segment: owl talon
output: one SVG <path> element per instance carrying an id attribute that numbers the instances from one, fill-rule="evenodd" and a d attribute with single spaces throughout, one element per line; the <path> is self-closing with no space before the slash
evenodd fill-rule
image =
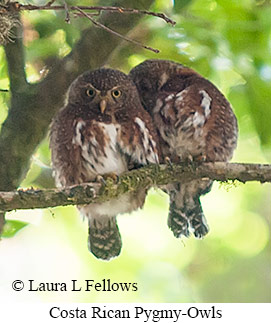
<path id="1" fill-rule="evenodd" d="M 180 162 L 183 166 L 188 167 L 192 167 L 194 170 L 194 161 L 192 155 L 188 155 L 188 156 L 184 158 L 180 158 Z"/>
<path id="2" fill-rule="evenodd" d="M 103 176 L 107 179 L 105 180 L 109 179 L 113 180 L 114 183 L 118 183 L 119 181 L 119 177 L 116 173 L 113 172 L 109 173 L 108 173 Z"/>
<path id="3" fill-rule="evenodd" d="M 106 185 L 106 181 L 102 175 L 97 175 L 95 181 L 95 182 L 102 183 L 100 184 Z"/>
<path id="4" fill-rule="evenodd" d="M 96 181 L 100 182 L 105 185 L 106 185 L 107 180 L 110 179 L 115 183 L 117 184 L 119 181 L 119 177 L 116 173 L 112 172 L 111 173 L 107 173 L 102 175 L 97 175 L 96 180 Z"/>
<path id="5" fill-rule="evenodd" d="M 199 163 L 207 162 L 206 161 L 207 157 L 205 156 L 207 155 L 201 154 L 199 155 L 194 157 L 194 162 Z"/>
<path id="6" fill-rule="evenodd" d="M 192 170 L 195 171 L 197 167 L 198 166 L 202 163 L 206 161 L 206 156 L 202 155 L 199 155 L 195 156 L 189 155 L 185 160 L 185 165 L 192 167 Z"/>
<path id="7" fill-rule="evenodd" d="M 168 165 L 169 165 L 172 170 L 173 170 L 173 163 L 172 163 L 170 158 L 167 156 L 164 158 L 164 162 Z"/>
<path id="8" fill-rule="evenodd" d="M 184 166 L 192 168 L 193 171 L 197 170 L 196 169 L 197 164 L 194 160 L 192 156 L 193 155 L 189 155 L 185 160 L 184 158 L 183 164 L 184 162 Z"/>

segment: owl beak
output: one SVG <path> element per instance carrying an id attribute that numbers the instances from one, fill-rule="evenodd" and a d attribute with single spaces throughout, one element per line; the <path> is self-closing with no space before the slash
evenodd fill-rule
<path id="1" fill-rule="evenodd" d="M 106 108 L 107 104 L 107 103 L 105 99 L 102 99 L 100 102 L 100 110 L 103 115 Z"/>

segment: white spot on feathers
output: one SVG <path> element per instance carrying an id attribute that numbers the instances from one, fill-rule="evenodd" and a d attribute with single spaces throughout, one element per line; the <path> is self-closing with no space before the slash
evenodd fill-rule
<path id="1" fill-rule="evenodd" d="M 94 172 L 97 174 L 116 173 L 118 175 L 127 170 L 127 166 L 123 154 L 117 149 L 118 139 L 118 131 L 117 127 L 113 124 L 108 124 L 97 122 L 96 124 L 101 130 L 104 134 L 104 147 L 99 147 L 98 137 L 97 139 L 94 135 L 89 134 L 83 143 L 81 137 L 81 131 L 83 126 L 85 126 L 85 122 L 79 121 L 75 127 L 75 131 L 76 135 L 73 139 L 73 143 L 81 147 L 82 153 L 83 158 L 85 162 L 85 166 L 88 171 L 89 177 L 94 177 Z"/>
<path id="2" fill-rule="evenodd" d="M 159 82 L 159 91 L 162 87 L 167 81 L 169 77 L 165 71 L 161 76 Z"/>
<path id="3" fill-rule="evenodd" d="M 188 91 L 187 90 L 183 90 L 179 92 L 176 94 L 176 96 L 175 105 L 179 104 L 182 100 L 183 101 L 184 98 Z"/>
<path id="4" fill-rule="evenodd" d="M 204 125 L 206 118 L 205 120 L 205 116 L 204 116 L 200 113 L 197 111 L 196 111 L 193 117 L 193 125 L 195 128 L 197 127 L 201 127 Z"/>
<path id="5" fill-rule="evenodd" d="M 73 144 L 82 145 L 81 134 L 82 129 L 86 124 L 83 120 L 79 120 L 76 125 L 75 128 L 75 136 L 73 138 L 72 142 Z"/>
<path id="6" fill-rule="evenodd" d="M 156 104 L 153 110 L 154 113 L 160 112 L 159 111 L 163 105 L 163 101 L 161 99 L 157 99 Z"/>
<path id="7" fill-rule="evenodd" d="M 203 108 L 204 112 L 206 118 L 208 118 L 209 115 L 211 111 L 211 102 L 212 100 L 208 93 L 204 90 L 202 90 L 199 92 L 202 96 L 201 107 Z"/>
<path id="8" fill-rule="evenodd" d="M 135 122 L 139 127 L 141 133 L 142 139 L 143 147 L 140 147 L 140 150 L 144 149 L 143 152 L 144 158 L 140 162 L 144 164 L 151 163 L 158 163 L 158 157 L 154 150 L 152 149 L 156 147 L 156 143 L 153 140 L 151 135 L 150 134 L 148 129 L 145 125 L 145 124 L 140 118 L 136 117 Z M 139 161 L 140 159 L 140 153 L 139 155 Z"/>
<path id="9" fill-rule="evenodd" d="M 165 102 L 171 101 L 175 96 L 175 94 L 171 94 L 169 95 L 165 98 Z"/>

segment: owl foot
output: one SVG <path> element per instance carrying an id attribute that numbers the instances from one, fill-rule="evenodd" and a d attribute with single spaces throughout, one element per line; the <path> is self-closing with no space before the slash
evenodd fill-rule
<path id="1" fill-rule="evenodd" d="M 116 218 L 108 218 L 106 222 L 97 220 L 94 219 L 89 225 L 89 230 L 88 247 L 90 251 L 96 258 L 105 260 L 109 260 L 112 258 L 117 257 L 120 253 L 122 245 L 121 237 L 119 231 L 116 220 Z"/>
<path id="2" fill-rule="evenodd" d="M 173 169 L 173 165 L 170 158 L 167 156 L 164 158 L 164 162 L 172 168 L 170 169 Z"/>
<path id="3" fill-rule="evenodd" d="M 202 154 L 200 154 L 195 156 L 189 155 L 185 158 L 181 160 L 184 164 L 188 165 L 192 165 L 193 166 L 198 165 L 206 161 L 206 155 Z"/>
<path id="4" fill-rule="evenodd" d="M 185 166 L 191 167 L 193 171 L 195 171 L 199 165 L 206 161 L 206 156 L 205 156 L 202 154 L 195 156 L 189 155 L 184 159 L 181 161 L 183 162 Z"/>
<path id="5" fill-rule="evenodd" d="M 108 173 L 101 175 L 97 175 L 96 180 L 97 182 L 101 182 L 102 184 L 106 185 L 106 181 L 109 179 L 111 179 L 114 183 L 118 183 L 119 179 L 119 177 L 116 173 L 110 172 L 112 173 Z"/>
<path id="6" fill-rule="evenodd" d="M 207 158 L 206 155 L 202 154 L 199 155 L 194 157 L 193 160 L 195 162 L 200 164 L 201 163 L 205 162 Z"/>

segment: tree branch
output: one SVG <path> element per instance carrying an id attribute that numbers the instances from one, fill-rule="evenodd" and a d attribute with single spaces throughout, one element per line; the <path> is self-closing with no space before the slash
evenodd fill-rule
<path id="1" fill-rule="evenodd" d="M 72 11 L 76 11 L 79 9 L 78 8 L 85 11 L 95 11 L 99 13 L 103 11 L 119 13 L 124 14 L 135 14 L 148 15 L 160 18 L 164 20 L 165 22 L 170 24 L 174 26 L 177 23 L 168 17 L 163 13 L 158 13 L 145 10 L 140 10 L 132 8 L 127 8 L 116 6 L 68 6 L 68 9 Z M 50 2 L 43 6 L 39 6 L 28 4 L 29 5 L 18 4 L 18 10 L 23 11 L 21 10 L 26 10 L 30 11 L 35 10 L 66 10 L 66 6 L 56 5 L 53 6 Z"/>
<path id="2" fill-rule="evenodd" d="M 64 0 L 64 5 L 52 5 L 56 0 L 50 0 L 47 4 L 38 6 L 29 4 L 27 5 L 20 4 L 19 2 L 9 2 L 5 5 L 1 5 L 4 11 L 8 14 L 15 11 L 17 14 L 21 11 L 46 10 L 55 10 L 53 11 L 61 10 L 65 11 L 65 20 L 68 24 L 71 21 L 70 16 L 70 11 L 78 11 L 73 15 L 88 18 L 94 25 L 105 30 L 110 33 L 125 40 L 133 43 L 141 47 L 159 54 L 159 50 L 142 44 L 141 43 L 123 35 L 115 31 L 101 23 L 92 18 L 94 15 L 99 17 L 102 12 L 106 12 L 122 14 L 150 15 L 164 20 L 165 22 L 173 26 L 177 23 L 162 13 L 158 13 L 145 10 L 140 10 L 132 8 L 127 8 L 111 6 L 69 6 Z M 94 11 L 94 13 L 87 13 L 90 11 Z"/>
<path id="3" fill-rule="evenodd" d="M 75 8 L 84 16 L 90 20 L 93 24 L 115 35 L 123 39 L 139 46 L 146 49 L 154 52 L 155 53 L 159 53 L 160 51 L 149 46 L 144 45 L 139 42 L 132 39 L 128 37 L 122 35 L 109 28 L 102 24 L 97 21 L 91 17 L 92 16 L 88 14 L 78 7 L 73 7 Z"/>
<path id="4" fill-rule="evenodd" d="M 199 165 L 186 165 L 182 164 L 176 165 L 152 165 L 128 172 L 120 176 L 117 184 L 111 179 L 106 180 L 106 185 L 99 183 L 88 183 L 73 186 L 62 189 L 35 190 L 31 189 L 8 192 L 0 192 L 0 211 L 9 211 L 16 209 L 46 208 L 50 207 L 96 203 L 106 201 L 129 192 L 135 192 L 142 187 L 147 188 L 154 186 L 163 186 L 170 183 L 185 182 L 200 178 L 209 178 L 213 180 L 226 181 L 233 181 L 237 180 L 242 182 L 253 181 L 258 181 L 262 183 L 271 182 L 271 165 L 255 164 L 244 164 L 216 162 L 214 163 L 206 163 Z"/>
<path id="5" fill-rule="evenodd" d="M 14 40 L 6 44 L 4 48 L 5 50 L 8 66 L 9 77 L 10 83 L 10 87 L 12 94 L 18 92 L 22 92 L 27 85 L 25 69 L 25 59 L 23 45 L 23 29 L 19 17 L 19 13 L 15 11 L 16 8 L 12 2 L 10 8 L 12 15 L 16 17 L 17 22 L 12 29 L 11 33 Z"/>

